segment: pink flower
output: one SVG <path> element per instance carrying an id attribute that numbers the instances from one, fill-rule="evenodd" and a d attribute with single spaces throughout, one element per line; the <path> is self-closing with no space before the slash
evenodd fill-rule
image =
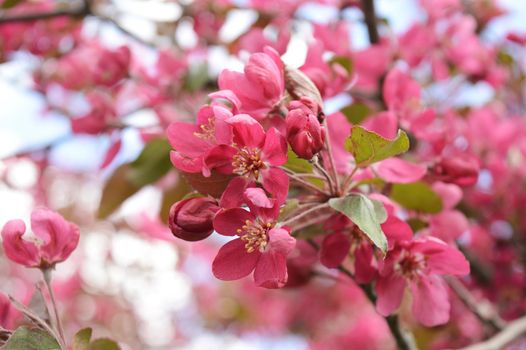
<path id="1" fill-rule="evenodd" d="M 257 285 L 266 288 L 282 288 L 287 281 L 287 256 L 293 250 L 296 241 L 285 227 L 275 228 L 281 202 L 267 197 L 264 191 L 260 188 L 250 188 L 245 191 L 245 199 L 251 211 L 240 208 L 231 208 L 218 212 L 214 220 L 214 227 L 217 232 L 224 235 L 238 237 L 221 247 L 213 263 L 213 272 L 216 277 L 222 280 L 235 280 L 245 277 L 254 271 L 254 279 Z"/>
<path id="2" fill-rule="evenodd" d="M 222 71 L 219 77 L 218 84 L 221 90 L 231 90 L 239 99 L 241 103 L 240 113 L 247 113 L 259 120 L 264 118 L 278 106 L 282 99 L 285 91 L 284 74 L 284 66 L 277 52 L 269 47 L 266 47 L 263 53 L 256 53 L 251 55 L 249 61 L 245 67 L 243 73 L 226 70 Z"/>
<path id="3" fill-rule="evenodd" d="M 209 176 L 210 172 L 204 163 L 204 158 L 211 149 L 220 144 L 231 144 L 232 140 L 232 136 L 231 127 L 225 121 L 233 115 L 227 108 L 216 105 L 202 107 L 199 111 L 197 117 L 197 123 L 174 122 L 167 128 L 166 133 L 173 150 L 170 155 L 171 160 L 174 166 L 180 170 L 191 173 L 196 173 L 203 172 L 203 175 Z"/>
<path id="4" fill-rule="evenodd" d="M 124 78 L 128 74 L 128 70 L 130 65 L 131 55 L 130 49 L 126 46 L 122 46 L 113 51 L 106 49 L 102 50 L 98 56 L 94 71 L 94 82 L 97 84 L 107 86 L 112 86 Z"/>
<path id="5" fill-rule="evenodd" d="M 459 186 L 469 186 L 473 185 L 477 182 L 479 170 L 479 165 L 478 160 L 474 157 L 470 157 L 466 155 L 461 156 L 452 156 L 443 158 L 432 167 L 432 172 L 436 179 L 443 182 L 455 184 Z"/>
<path id="6" fill-rule="evenodd" d="M 28 240 L 22 238 L 26 230 L 24 222 L 20 220 L 12 220 L 7 222 L 2 229 L 3 247 L 8 258 L 15 262 L 28 267 L 47 268 L 53 267 L 55 264 L 66 260 L 78 244 L 79 238 L 79 232 L 78 227 L 67 221 L 57 213 L 45 208 L 36 208 L 31 215 L 31 227 L 35 236 L 34 239 Z"/>
<path id="7" fill-rule="evenodd" d="M 293 150 L 300 158 L 310 159 L 323 148 L 325 140 L 325 131 L 320 123 L 319 116 L 323 116 L 322 112 L 317 104 L 307 97 L 303 97 L 298 101 L 292 101 L 288 107 L 289 111 L 286 117 L 287 133 L 287 139 Z"/>
<path id="8" fill-rule="evenodd" d="M 116 120 L 116 114 L 114 108 L 114 102 L 111 96 L 105 93 L 95 90 L 86 94 L 86 98 L 91 105 L 91 110 L 86 114 L 71 120 L 71 126 L 73 133 L 82 134 L 90 134 L 95 135 L 107 130 L 110 122 Z"/>
<path id="9" fill-rule="evenodd" d="M 204 239 L 211 235 L 213 231 L 213 226 L 212 221 L 219 208 L 217 201 L 206 197 L 198 197 L 183 200 L 176 203 L 171 207 L 169 215 L 169 226 L 174 236 L 187 241 L 196 241 Z"/>
<path id="10" fill-rule="evenodd" d="M 399 158 L 389 158 L 379 163 L 377 167 L 377 172 L 380 177 L 385 180 L 389 182 L 396 183 L 409 183 L 417 181 L 421 179 L 425 175 L 427 170 L 425 166 L 409 162 Z"/>
<path id="11" fill-rule="evenodd" d="M 233 134 L 233 145 L 224 144 L 216 146 L 207 153 L 204 162 L 208 171 L 214 169 L 223 174 L 235 174 L 261 183 L 266 190 L 280 200 L 286 198 L 288 191 L 288 177 L 285 172 L 277 167 L 287 163 L 287 145 L 285 139 L 274 127 L 266 132 L 260 124 L 253 118 L 245 114 L 240 114 L 229 118 L 226 122 L 232 126 Z"/>
<path id="12" fill-rule="evenodd" d="M 378 297 L 376 307 L 378 312 L 384 316 L 392 314 L 400 305 L 406 286 L 410 288 L 413 296 L 412 311 L 416 319 L 424 325 L 430 327 L 446 323 L 449 319 L 450 305 L 446 286 L 440 275 L 448 274 L 453 275 L 467 275 L 469 271 L 469 264 L 461 252 L 442 241 L 432 237 L 407 241 L 401 241 L 387 256 L 376 284 L 376 292 Z"/>
<path id="13" fill-rule="evenodd" d="M 324 226 L 325 231 L 334 233 L 327 234 L 321 244 L 320 255 L 320 262 L 325 266 L 331 268 L 335 268 L 342 264 L 347 257 L 351 256 L 354 263 L 354 270 L 355 278 L 358 283 L 369 283 L 377 276 L 377 265 L 375 259 L 374 250 L 371 242 L 364 233 L 345 216 L 338 214 L 328 219 Z M 412 235 L 412 231 L 408 224 L 394 216 L 389 215 L 387 220 L 381 226 L 388 239 L 389 245 L 389 249 L 393 247 L 395 241 L 409 239 Z"/>

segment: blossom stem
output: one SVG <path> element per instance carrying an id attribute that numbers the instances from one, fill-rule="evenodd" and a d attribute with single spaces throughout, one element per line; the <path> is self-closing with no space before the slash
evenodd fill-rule
<path id="1" fill-rule="evenodd" d="M 335 164 L 334 156 L 333 156 L 331 143 L 330 140 L 330 135 L 328 129 L 326 120 L 324 121 L 326 132 L 325 134 L 326 136 L 325 140 L 326 144 L 326 148 L 330 164 L 331 171 L 334 178 L 335 186 L 337 195 L 341 195 L 341 191 L 337 170 Z"/>
<path id="2" fill-rule="evenodd" d="M 43 269 L 42 271 L 43 275 L 43 279 L 47 288 L 52 306 L 55 319 L 55 322 L 59 337 L 62 344 L 65 345 L 65 341 L 64 332 L 60 317 L 58 311 L 57 303 L 56 302 L 53 289 L 51 285 L 51 269 Z"/>
<path id="3" fill-rule="evenodd" d="M 282 226 L 288 225 L 292 222 L 296 221 L 307 216 L 312 213 L 324 208 L 329 208 L 328 202 L 326 202 L 315 206 L 309 209 L 304 211 L 299 214 L 288 219 L 282 222 L 281 223 Z"/>
<path id="4" fill-rule="evenodd" d="M 350 188 L 349 188 L 352 182 L 352 180 L 355 174 L 359 168 L 357 167 L 359 166 L 355 166 L 351 172 L 346 179 L 343 185 L 342 189 L 342 193 L 347 194 Z"/>
<path id="5" fill-rule="evenodd" d="M 330 196 L 330 193 L 329 193 L 309 182 L 297 176 L 295 173 L 284 167 L 280 167 L 280 169 L 284 170 L 287 174 L 289 178 L 295 181 L 305 187 L 321 194 L 325 196 Z"/>
<path id="6" fill-rule="evenodd" d="M 335 193 L 336 188 L 331 177 L 328 173 L 319 163 L 319 161 L 317 157 L 314 157 L 312 161 L 313 166 L 326 178 L 329 185 L 330 191 L 331 193 Z"/>

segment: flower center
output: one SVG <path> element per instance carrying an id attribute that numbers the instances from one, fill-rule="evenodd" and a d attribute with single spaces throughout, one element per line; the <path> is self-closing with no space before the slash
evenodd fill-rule
<path id="1" fill-rule="evenodd" d="M 195 132 L 194 133 L 195 136 L 203 140 L 212 142 L 215 138 L 215 120 L 213 117 L 209 117 L 207 122 L 208 123 L 199 125 L 199 131 Z"/>
<path id="2" fill-rule="evenodd" d="M 266 167 L 261 159 L 261 151 L 257 148 L 242 147 L 238 151 L 236 155 L 234 155 L 232 163 L 233 168 L 233 172 L 241 176 L 244 176 L 256 180 L 259 178 L 260 170 Z"/>
<path id="3" fill-rule="evenodd" d="M 245 242 L 245 248 L 249 254 L 257 249 L 263 253 L 268 243 L 268 231 L 275 225 L 272 223 L 262 223 L 257 220 L 253 222 L 247 219 L 245 223 L 240 229 L 237 229 L 237 232 L 241 240 Z"/>
<path id="4" fill-rule="evenodd" d="M 423 272 L 423 271 L 426 266 L 426 262 L 424 256 L 420 254 L 415 254 L 407 253 L 402 256 L 397 265 L 396 268 L 403 276 L 409 279 L 413 279 Z"/>

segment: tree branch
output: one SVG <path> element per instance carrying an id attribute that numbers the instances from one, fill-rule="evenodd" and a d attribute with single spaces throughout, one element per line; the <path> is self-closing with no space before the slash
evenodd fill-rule
<path id="1" fill-rule="evenodd" d="M 52 19 L 58 17 L 68 16 L 69 17 L 83 17 L 89 14 L 90 10 L 87 1 L 83 1 L 81 6 L 64 9 L 58 9 L 53 11 L 45 12 L 41 12 L 31 13 L 9 16 L 4 15 L 0 16 L 0 25 L 8 23 L 25 22 L 31 22 L 39 20 Z"/>
<path id="2" fill-rule="evenodd" d="M 474 314 L 484 323 L 492 327 L 494 330 L 499 331 L 505 328 L 506 324 L 499 316 L 495 310 L 490 306 L 488 301 L 483 302 L 477 301 L 468 289 L 457 279 L 447 275 L 445 278 L 449 285 L 459 298 L 470 310 Z"/>
<path id="3" fill-rule="evenodd" d="M 362 7 L 368 32 L 369 40 L 371 44 L 375 44 L 379 42 L 379 36 L 376 24 L 376 17 L 374 4 L 374 0 L 362 0 Z"/>
<path id="4" fill-rule="evenodd" d="M 483 342 L 479 343 L 460 349 L 461 350 L 499 350 L 503 349 L 506 345 L 512 342 L 521 336 L 526 334 L 526 316 L 508 323 L 506 327 L 500 332 L 491 338 Z"/>

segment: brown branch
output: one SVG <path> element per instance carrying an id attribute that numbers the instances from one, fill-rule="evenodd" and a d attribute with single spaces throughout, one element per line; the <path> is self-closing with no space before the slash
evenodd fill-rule
<path id="1" fill-rule="evenodd" d="M 5 14 L 0 17 L 0 25 L 8 23 L 25 22 L 32 22 L 40 20 L 52 19 L 58 17 L 62 17 L 66 16 L 71 17 L 84 17 L 90 13 L 90 9 L 87 1 L 84 1 L 80 6 L 71 8 L 63 9 L 58 9 L 53 11 L 45 12 L 40 12 L 23 14 L 10 16 L 5 16 Z"/>
<path id="2" fill-rule="evenodd" d="M 376 22 L 376 17 L 374 4 L 374 0 L 362 0 L 362 7 L 368 32 L 369 40 L 372 44 L 377 44 L 379 41 L 379 36 L 377 27 Z"/>
<path id="3" fill-rule="evenodd" d="M 457 279 L 450 276 L 446 276 L 445 279 L 451 288 L 461 300 L 479 320 L 495 329 L 493 330 L 499 331 L 505 328 L 506 324 L 492 307 L 490 303 L 486 300 L 482 302 L 475 299 L 469 290 Z"/>
<path id="4" fill-rule="evenodd" d="M 506 327 L 501 331 L 491 338 L 485 341 L 475 344 L 468 346 L 459 350 L 499 350 L 503 349 L 506 345 L 512 342 L 518 338 L 522 335 L 526 335 L 526 316 L 508 323 Z"/>

